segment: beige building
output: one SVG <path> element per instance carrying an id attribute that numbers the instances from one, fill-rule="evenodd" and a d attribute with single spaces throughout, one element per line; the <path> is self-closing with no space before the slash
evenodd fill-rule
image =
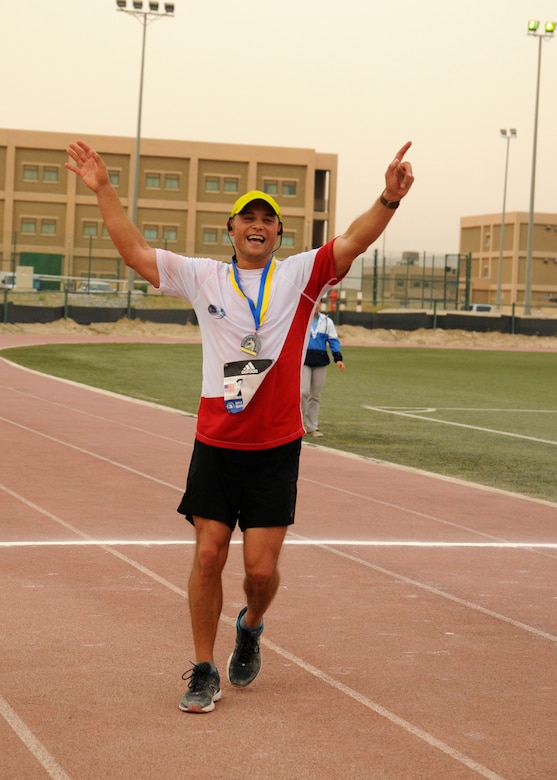
<path id="1" fill-rule="evenodd" d="M 501 243 L 501 213 L 460 218 L 460 251 L 462 255 L 472 254 L 471 279 L 472 301 L 480 303 L 496 303 L 499 277 L 499 263 Z M 534 218 L 533 246 L 531 272 L 531 303 L 535 306 L 541 306 L 557 299 L 557 214 L 535 213 Z M 529 213 L 525 212 L 511 212 L 506 214 L 504 226 L 501 284 L 501 301 L 504 306 L 524 303 Z"/>
<path id="2" fill-rule="evenodd" d="M 238 145 L 151 139 L 142 139 L 137 204 L 137 224 L 150 245 L 166 247 L 181 254 L 229 259 L 233 251 L 225 227 L 231 206 L 238 196 L 251 189 L 261 189 L 277 199 L 283 212 L 284 232 L 278 258 L 320 245 L 334 236 L 338 155 L 319 153 L 311 149 Z M 80 277 L 88 276 L 124 280 L 126 272 L 102 223 L 95 198 L 79 178 L 65 169 L 67 145 L 76 139 L 71 134 L 0 129 L 0 271 L 10 271 L 20 265 L 35 266 L 35 273 Z M 110 177 L 125 207 L 131 212 L 134 187 L 135 139 L 92 135 L 84 139 L 104 157 Z"/>

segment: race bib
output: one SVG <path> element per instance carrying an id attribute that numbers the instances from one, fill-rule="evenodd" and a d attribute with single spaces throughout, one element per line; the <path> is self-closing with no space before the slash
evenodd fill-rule
<path id="1" fill-rule="evenodd" d="M 274 361 L 270 359 L 253 359 L 242 361 L 237 361 L 224 364 L 224 401 L 226 410 L 233 414 L 241 412 L 245 409 L 259 388 L 268 370 Z"/>

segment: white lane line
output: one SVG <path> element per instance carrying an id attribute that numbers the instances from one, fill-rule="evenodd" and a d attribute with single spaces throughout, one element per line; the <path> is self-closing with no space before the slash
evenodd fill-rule
<path id="1" fill-rule="evenodd" d="M 0 385 L 0 389 L 7 390 L 47 405 L 58 407 L 64 410 L 64 417 L 70 411 L 76 414 L 102 421 L 108 424 L 132 430 L 157 438 L 193 448 L 193 444 L 185 440 L 167 436 L 145 428 L 128 424 L 117 419 L 92 413 L 75 406 L 70 407 L 66 404 L 55 401 L 12 387 Z M 197 415 L 170 407 L 129 397 L 92 387 L 71 382 L 79 388 L 90 389 L 116 398 L 125 401 L 134 401 L 143 405 L 165 411 L 185 417 L 195 419 Z M 67 383 L 71 380 L 59 380 Z"/>
<path id="2" fill-rule="evenodd" d="M 530 436 L 478 426 L 425 417 L 421 414 L 390 410 L 385 408 L 365 405 L 361 407 L 367 410 L 410 418 L 432 423 L 440 424 L 499 435 L 547 444 L 557 446 L 557 440 L 548 440 Z M 434 408 L 426 411 L 435 411 Z"/>
<path id="3" fill-rule="evenodd" d="M 411 586 L 448 600 L 467 608 L 526 631 L 538 637 L 546 639 L 552 642 L 557 642 L 557 636 L 550 634 L 494 611 L 434 587 L 405 576 L 357 557 L 346 552 L 325 544 L 320 544 L 321 548 L 333 554 L 385 575 L 399 582 L 403 582 Z"/>
<path id="4" fill-rule="evenodd" d="M 488 780 L 505 780 L 502 776 L 485 767 L 426 731 L 399 716 L 355 690 L 337 680 L 322 670 L 318 668 L 262 637 L 260 642 L 276 653 L 326 684 L 389 721 L 396 726 L 441 752 L 457 762 L 467 767 L 482 777 Z"/>
<path id="5" fill-rule="evenodd" d="M 366 408 L 373 408 L 379 410 L 390 411 L 425 412 L 452 411 L 477 412 L 500 413 L 547 414 L 557 414 L 557 409 L 526 409 L 504 408 L 494 408 L 456 407 L 434 407 L 422 408 L 406 406 L 400 407 L 388 406 L 376 407 L 363 407 Z"/>
<path id="6" fill-rule="evenodd" d="M 0 420 L 8 424 L 62 446 L 67 447 L 82 454 L 92 457 L 145 479 L 178 491 L 183 492 L 183 488 L 179 488 L 174 485 L 116 461 L 91 451 L 50 435 L 0 416 Z"/>
<path id="7" fill-rule="evenodd" d="M 53 780 L 70 780 L 70 776 L 66 773 L 40 741 L 21 719 L 5 699 L 0 694 L 0 714 L 19 738 L 33 755 L 48 775 Z"/>
<path id="8" fill-rule="evenodd" d="M 356 547 L 390 548 L 463 549 L 469 548 L 482 549 L 502 549 L 521 550 L 540 549 L 557 550 L 557 542 L 552 543 L 532 542 L 444 542 L 380 540 L 336 539 L 291 539 L 287 537 L 284 541 L 284 545 L 295 546 L 321 546 L 326 545 Z M 100 546 L 152 547 L 175 546 L 195 546 L 195 540 L 176 539 L 172 540 L 150 539 L 145 540 L 123 539 L 99 539 L 92 538 L 77 540 L 53 540 L 0 541 L 0 548 L 55 547 Z M 230 541 L 230 545 L 240 545 L 244 543 L 240 538 Z"/>

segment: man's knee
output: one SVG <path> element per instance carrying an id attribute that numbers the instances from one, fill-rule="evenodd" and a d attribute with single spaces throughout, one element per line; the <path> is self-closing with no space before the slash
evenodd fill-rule
<path id="1" fill-rule="evenodd" d="M 270 584 L 274 582 L 278 574 L 276 566 L 271 568 L 265 566 L 260 563 L 255 563 L 252 565 L 246 564 L 245 569 L 245 575 L 253 587 L 262 590 L 266 589 Z"/>
<path id="2" fill-rule="evenodd" d="M 226 562 L 229 548 L 230 534 L 228 527 L 214 521 L 203 521 L 197 518 L 195 524 L 197 533 L 194 566 L 202 577 L 209 577 L 220 576 Z"/>
<path id="3" fill-rule="evenodd" d="M 209 547 L 198 548 L 195 558 L 194 565 L 201 577 L 206 578 L 210 578 L 216 576 L 220 576 L 224 567 L 226 560 L 227 551 L 213 546 Z"/>

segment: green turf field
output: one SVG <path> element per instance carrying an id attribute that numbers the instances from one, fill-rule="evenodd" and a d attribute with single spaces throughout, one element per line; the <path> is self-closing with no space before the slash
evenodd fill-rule
<path id="1" fill-rule="evenodd" d="M 557 502 L 557 355 L 549 353 L 412 348 L 343 347 L 346 369 L 342 375 L 334 366 L 329 368 L 320 414 L 320 428 L 325 435 L 318 443 L 369 457 L 410 466 L 534 496 Z M 33 369 L 190 412 L 196 412 L 201 384 L 201 349 L 200 345 L 99 344 L 93 345 L 54 345 L 4 350 L 2 356 Z"/>

